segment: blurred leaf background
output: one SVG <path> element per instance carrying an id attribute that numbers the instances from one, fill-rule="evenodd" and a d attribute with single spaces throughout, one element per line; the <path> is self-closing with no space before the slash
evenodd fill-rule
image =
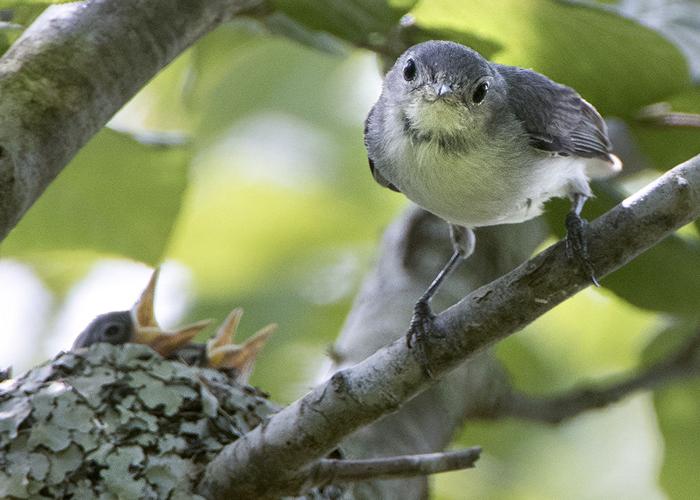
<path id="1" fill-rule="evenodd" d="M 645 106 L 666 101 L 674 112 L 700 113 L 700 2 L 653 0 L 609 2 L 537 0 L 383 0 L 278 0 L 278 12 L 263 23 L 239 19 L 209 34 L 156 77 L 83 149 L 0 246 L 0 298 L 4 323 L 0 367 L 12 363 L 17 373 L 65 348 L 95 314 L 130 306 L 146 283 L 150 266 L 165 263 L 156 309 L 165 326 L 207 316 L 220 321 L 235 305 L 245 307 L 242 338 L 272 320 L 281 326 L 259 361 L 253 381 L 285 404 L 311 388 L 325 363 L 325 351 L 340 328 L 355 293 L 372 260 L 381 231 L 406 203 L 403 198 L 377 187 L 369 174 L 362 142 L 363 119 L 380 91 L 382 61 L 390 61 L 402 44 L 443 37 L 466 43 L 498 62 L 533 68 L 574 87 L 607 116 L 619 118 L 636 153 L 626 175 L 596 187 L 598 198 L 585 210 L 589 219 L 600 214 L 664 170 L 700 152 L 700 129 L 662 127 L 636 118 Z M 436 498 L 635 498 L 695 498 L 700 490 L 696 472 L 700 454 L 700 382 L 688 382 L 648 395 L 638 395 L 608 409 L 583 415 L 556 428 L 519 422 L 468 424 L 454 444 L 480 444 L 487 450 L 477 470 L 434 477 Z M 633 368 L 697 329 L 700 313 L 700 244 L 697 225 L 690 225 L 602 283 L 604 288 L 581 293 L 496 349 L 520 388 L 544 394 Z M 0 2 L 0 48 L 5 49 L 43 8 L 42 2 Z M 554 237 L 560 237 L 566 203 L 553 203 L 548 215 Z"/>

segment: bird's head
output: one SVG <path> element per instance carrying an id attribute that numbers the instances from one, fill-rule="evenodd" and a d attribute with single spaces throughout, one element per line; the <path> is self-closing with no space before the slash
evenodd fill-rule
<path id="1" fill-rule="evenodd" d="M 73 345 L 73 349 L 85 347 L 102 342 L 116 345 L 128 342 L 147 344 L 163 356 L 168 356 L 190 342 L 195 336 L 210 324 L 209 320 L 200 321 L 186 326 L 175 331 L 167 331 L 161 328 L 155 319 L 154 308 L 155 289 L 159 275 L 159 269 L 155 269 L 149 282 L 139 299 L 130 310 L 110 312 L 96 317 L 77 338 Z"/>
<path id="2" fill-rule="evenodd" d="M 159 275 L 159 269 L 155 269 L 149 282 L 139 299 L 130 310 L 110 312 L 96 317 L 77 338 L 73 345 L 73 349 L 85 348 L 97 343 L 123 344 L 128 342 L 146 344 L 163 356 L 182 361 L 189 364 L 233 371 L 238 382 L 246 383 L 256 358 L 271 334 L 276 328 L 275 324 L 268 325 L 257 332 L 240 345 L 234 344 L 233 340 L 243 312 L 241 308 L 237 308 L 232 311 L 211 340 L 204 344 L 191 343 L 192 339 L 210 324 L 209 320 L 200 321 L 173 331 L 167 331 L 161 328 L 154 317 L 154 305 L 155 291 Z"/>
<path id="3" fill-rule="evenodd" d="M 504 84 L 496 69 L 478 53 L 463 45 L 446 41 L 429 41 L 411 47 L 399 57 L 385 79 L 383 93 L 388 105 L 400 111 L 406 130 L 420 136 L 447 136 L 473 133 L 485 125 L 493 114 L 505 100 Z"/>

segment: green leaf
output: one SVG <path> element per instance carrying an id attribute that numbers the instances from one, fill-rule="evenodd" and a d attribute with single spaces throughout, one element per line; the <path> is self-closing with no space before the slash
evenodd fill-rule
<path id="1" fill-rule="evenodd" d="M 566 390 L 587 380 L 599 378 L 602 373 L 621 373 L 638 364 L 640 332 L 647 331 L 657 323 L 656 315 L 632 306 L 607 291 L 589 288 L 561 304 L 525 328 L 522 332 L 499 343 L 496 350 L 498 357 L 507 369 L 513 382 L 518 389 L 535 394 L 550 394 Z M 577 318 L 587 318 L 579 322 Z"/>
<path id="2" fill-rule="evenodd" d="M 313 30 L 294 19 L 280 12 L 276 12 L 264 18 L 265 26 L 269 29 L 272 34 L 284 36 L 301 44 L 317 49 L 321 51 L 339 55 L 346 51 L 346 47 L 342 41 L 326 32 Z"/>
<path id="3" fill-rule="evenodd" d="M 138 142 L 129 136 L 105 129 L 96 136 L 76 157 L 49 187 L 1 246 L 4 255 L 39 259 L 46 252 L 69 250 L 88 250 L 118 254 L 153 264 L 159 261 L 169 238 L 171 229 L 177 216 L 187 180 L 187 169 L 190 155 L 187 147 L 153 147 Z"/>
<path id="4" fill-rule="evenodd" d="M 195 66 L 198 76 L 187 99 L 190 105 L 199 112 L 200 124 L 196 130 L 197 146 L 201 147 L 227 129 L 235 121 L 255 113 L 270 112 L 312 116 L 321 120 L 332 120 L 324 95 L 319 95 L 320 83 L 331 78 L 340 60 L 325 53 L 310 49 L 281 38 L 257 38 L 252 42 L 251 35 L 238 26 L 221 29 L 209 35 L 194 48 Z"/>
<path id="5" fill-rule="evenodd" d="M 559 82 L 572 86 L 603 113 L 621 116 L 631 116 L 640 107 L 681 91 L 691 85 L 686 60 L 674 45 L 658 33 L 622 16 L 594 8 L 545 0 L 479 0 L 468 2 L 460 0 L 437 0 L 429 2 L 421 2 L 412 13 L 419 27 L 438 32 L 443 29 L 475 35 L 504 47 L 494 58 L 496 62 L 532 68 Z"/>
<path id="6" fill-rule="evenodd" d="M 601 284 L 634 305 L 647 309 L 691 316 L 700 316 L 697 299 L 700 295 L 700 243 L 676 236 L 670 236 L 638 257 L 627 265 L 605 278 Z"/>
<path id="7" fill-rule="evenodd" d="M 313 30 L 324 31 L 361 46 L 367 45 L 373 36 L 385 34 L 397 25 L 400 18 L 415 4 L 417 0 L 394 0 L 386 1 L 364 0 L 275 0 L 274 4 L 276 8 L 302 24 Z"/>

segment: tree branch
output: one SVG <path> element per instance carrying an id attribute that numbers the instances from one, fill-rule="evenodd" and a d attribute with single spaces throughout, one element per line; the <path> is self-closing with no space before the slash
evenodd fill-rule
<path id="1" fill-rule="evenodd" d="M 399 339 L 352 368 L 336 372 L 328 382 L 319 386 L 275 415 L 268 421 L 225 448 L 209 466 L 201 487 L 202 493 L 211 498 L 276 496 L 294 492 L 305 482 L 301 470 L 322 457 L 347 434 L 381 416 L 396 410 L 404 402 L 435 381 L 426 379 L 423 369 L 403 339 Z M 471 355 L 519 330 L 558 304 L 590 285 L 587 277 L 576 270 L 568 260 L 563 242 L 559 242 L 506 275 L 477 290 L 436 317 L 437 334 L 428 340 L 428 357 L 435 375 L 444 374 Z M 700 155 L 670 171 L 590 224 L 588 236 L 591 261 L 598 275 L 602 277 L 622 266 L 662 239 L 700 215 Z"/>
<path id="2" fill-rule="evenodd" d="M 592 386 L 576 388 L 556 396 L 533 396 L 515 392 L 497 408 L 492 417 L 511 416 L 530 420 L 556 424 L 566 419 L 576 416 L 585 411 L 604 407 L 616 402 L 633 392 L 645 389 L 653 389 L 674 380 L 689 378 L 700 374 L 700 331 L 695 335 L 678 350 L 666 358 L 617 382 L 606 385 Z"/>
<path id="3" fill-rule="evenodd" d="M 78 151 L 108 120 L 120 108 L 164 66 L 204 34 L 234 15 L 254 14 L 265 8 L 265 0 L 92 0 L 87 2 L 51 6 L 29 27 L 0 60 L 0 196 L 0 241 L 4 238 L 49 184 Z"/>
<path id="4" fill-rule="evenodd" d="M 311 481 L 308 486 L 312 486 L 361 481 L 372 479 L 383 479 L 407 477 L 432 474 L 463 469 L 472 468 L 480 456 L 482 448 L 474 447 L 469 449 L 439 453 L 422 454 L 359 460 L 322 459 L 315 463 L 310 474 Z"/>
<path id="5" fill-rule="evenodd" d="M 333 348 L 336 355 L 334 365 L 325 373 L 328 378 L 337 370 L 350 367 L 362 361 L 385 345 L 403 336 L 415 301 L 451 254 L 451 248 L 447 225 L 442 220 L 412 205 L 388 227 L 383 236 L 373 270 L 367 274 Z M 359 429 L 340 443 L 345 458 L 361 458 L 375 456 L 427 453 L 444 450 L 467 415 L 473 415 L 483 408 L 492 408 L 495 402 L 512 393 L 507 373 L 488 349 L 448 373 L 441 381 L 402 406 L 400 410 Z M 444 309 L 471 291 L 506 273 L 527 259 L 548 234 L 545 222 L 541 218 L 522 224 L 478 229 L 476 251 L 445 285 L 432 301 L 436 311 Z M 378 498 L 414 500 L 427 498 L 428 481 L 425 475 L 397 480 L 371 480 L 348 485 L 356 498 Z"/>

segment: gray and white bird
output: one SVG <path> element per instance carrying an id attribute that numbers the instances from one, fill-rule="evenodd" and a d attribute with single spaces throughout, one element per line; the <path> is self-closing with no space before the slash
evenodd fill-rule
<path id="1" fill-rule="evenodd" d="M 607 177 L 621 170 L 621 161 L 612 153 L 605 123 L 595 108 L 571 88 L 557 83 L 534 71 L 490 62 L 470 48 L 448 41 L 428 41 L 409 48 L 397 60 L 385 78 L 381 95 L 365 121 L 365 140 L 371 172 L 378 184 L 402 193 L 418 205 L 449 222 L 455 253 L 416 305 L 408 336 L 409 345 L 426 334 L 434 317 L 430 308 L 430 299 L 450 271 L 473 252 L 475 240 L 472 228 L 525 221 L 542 214 L 544 202 L 554 197 L 570 197 L 573 207 L 566 221 L 568 247 L 595 283 L 595 275 L 588 258 L 584 234 L 585 223 L 580 214 L 586 199 L 592 196 L 588 179 Z"/>

